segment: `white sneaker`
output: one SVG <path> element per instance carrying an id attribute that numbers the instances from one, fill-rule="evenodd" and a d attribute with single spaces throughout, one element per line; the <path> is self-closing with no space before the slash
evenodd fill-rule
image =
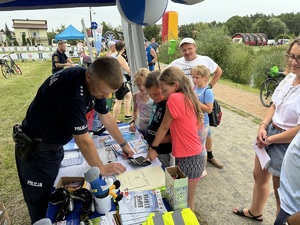
<path id="1" fill-rule="evenodd" d="M 206 168 L 202 173 L 200 177 L 200 179 L 207 175 L 207 173 Z"/>

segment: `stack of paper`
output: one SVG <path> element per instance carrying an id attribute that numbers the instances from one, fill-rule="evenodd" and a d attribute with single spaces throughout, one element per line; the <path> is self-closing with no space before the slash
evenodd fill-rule
<path id="1" fill-rule="evenodd" d="M 162 213 L 167 211 L 162 199 L 161 193 L 159 189 L 153 189 L 155 190 L 135 191 L 123 192 L 123 199 L 119 203 L 119 212 L 121 219 L 123 225 L 142 224 L 146 219 L 150 213 L 154 212 L 158 212 Z"/>

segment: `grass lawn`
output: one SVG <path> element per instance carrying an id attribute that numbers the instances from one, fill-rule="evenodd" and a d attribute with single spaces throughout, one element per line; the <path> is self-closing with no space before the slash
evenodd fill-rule
<path id="1" fill-rule="evenodd" d="M 26 204 L 24 202 L 22 193 L 17 174 L 14 155 L 14 144 L 12 138 L 12 129 L 13 125 L 22 121 L 25 116 L 28 107 L 35 95 L 39 87 L 48 76 L 51 75 L 51 61 L 33 61 L 17 62 L 22 69 L 23 75 L 13 75 L 6 79 L 3 77 L 0 71 L 0 92 L 2 97 L 0 101 L 1 114 L 0 118 L 0 168 L 1 179 L 0 180 L 0 202 L 3 202 L 7 208 L 8 212 L 13 224 L 22 225 L 30 224 L 29 214 L 28 213 Z M 123 106 L 120 114 L 119 119 L 124 121 L 124 117 Z"/>

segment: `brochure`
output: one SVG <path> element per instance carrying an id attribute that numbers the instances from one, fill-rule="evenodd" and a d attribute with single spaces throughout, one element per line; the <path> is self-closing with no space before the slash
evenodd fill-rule
<path id="1" fill-rule="evenodd" d="M 165 212 L 167 211 L 164 205 L 160 190 L 161 189 L 152 189 L 154 190 L 135 191 L 123 192 L 123 196 L 122 200 L 118 202 L 119 206 L 119 213 L 120 215 L 125 214 L 140 213 L 151 212 Z"/>

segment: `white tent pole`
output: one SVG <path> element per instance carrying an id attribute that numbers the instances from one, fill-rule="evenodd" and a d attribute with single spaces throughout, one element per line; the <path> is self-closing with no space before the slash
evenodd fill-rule
<path id="1" fill-rule="evenodd" d="M 83 19 L 83 17 L 81 21 L 83 29 L 85 36 L 85 41 L 87 45 L 89 53 L 90 59 L 91 57 L 91 62 L 95 61 L 94 60 L 94 57 L 92 53 L 92 48 L 89 42 L 88 37 L 86 30 L 85 24 Z"/>
<path id="2" fill-rule="evenodd" d="M 144 36 L 142 26 L 129 24 L 129 23 L 122 18 L 121 21 L 122 22 L 123 34 L 126 46 L 126 50 L 128 58 L 130 68 L 131 72 L 131 77 L 133 81 L 134 79 L 134 75 L 136 71 L 140 68 L 148 68 L 147 63 L 145 50 L 144 43 Z M 133 86 L 134 92 L 138 90 L 135 88 L 137 87 Z"/>

